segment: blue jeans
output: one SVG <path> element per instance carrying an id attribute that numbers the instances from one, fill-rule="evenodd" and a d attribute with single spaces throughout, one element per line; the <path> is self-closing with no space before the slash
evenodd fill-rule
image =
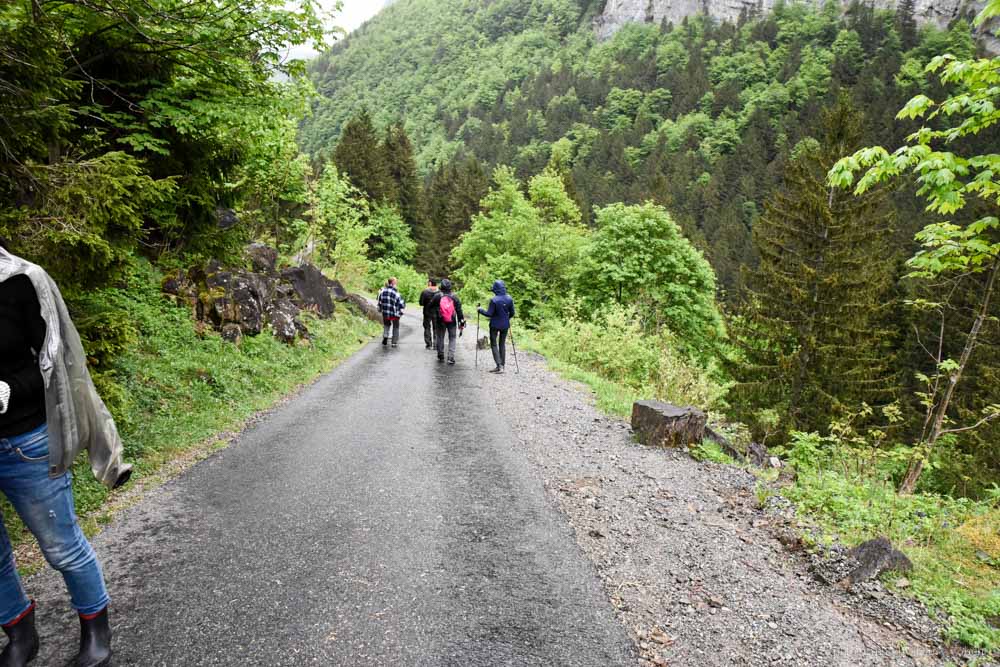
<path id="1" fill-rule="evenodd" d="M 0 439 L 0 488 L 14 507 L 24 523 L 35 536 L 48 563 L 62 574 L 70 594 L 72 606 L 81 614 L 96 614 L 108 605 L 109 599 L 101 569 L 95 553 L 77 523 L 69 472 L 52 480 L 48 473 L 48 434 L 46 424 L 36 429 L 18 436 Z M 5 527 L 0 521 L 0 624 L 10 623 L 31 605 L 16 569 L 11 544 Z"/>

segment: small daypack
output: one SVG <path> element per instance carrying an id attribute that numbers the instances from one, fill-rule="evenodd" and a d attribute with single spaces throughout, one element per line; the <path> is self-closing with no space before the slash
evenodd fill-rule
<path id="1" fill-rule="evenodd" d="M 441 318 L 444 323 L 449 324 L 453 322 L 455 314 L 455 309 L 454 300 L 449 295 L 442 295 L 439 302 L 439 309 Z"/>

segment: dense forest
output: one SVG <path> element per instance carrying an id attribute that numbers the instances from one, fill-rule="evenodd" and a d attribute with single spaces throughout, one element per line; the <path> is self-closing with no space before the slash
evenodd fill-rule
<path id="1" fill-rule="evenodd" d="M 919 124 L 896 119 L 897 112 L 916 92 L 943 93 L 943 87 L 923 72 L 927 61 L 941 52 L 968 59 L 978 53 L 969 21 L 959 21 L 946 30 L 916 24 L 911 1 L 888 13 L 857 2 L 842 13 L 838 5 L 781 4 L 768 16 L 746 16 L 736 25 L 695 16 L 678 25 L 627 25 L 606 42 L 597 41 L 590 26 L 597 4 L 556 0 L 433 3 L 412 0 L 396 4 L 309 66 L 322 97 L 302 129 L 302 142 L 317 161 L 330 157 L 371 197 L 397 201 L 418 242 L 416 264 L 420 270 L 441 275 L 458 270 L 461 253 L 450 254 L 470 225 L 496 165 L 510 166 L 510 177 L 526 182 L 545 171 L 558 174 L 585 227 L 599 228 L 599 211 L 613 204 L 659 204 L 712 265 L 719 306 L 730 315 L 731 342 L 740 361 L 727 360 L 731 414 L 752 425 L 760 438 L 771 431 L 820 430 L 866 406 L 897 404 L 908 416 L 894 426 L 897 436 L 912 437 L 922 413 L 919 379 L 934 371 L 934 360 L 920 349 L 939 329 L 936 315 L 905 307 L 904 301 L 927 298 L 903 262 L 917 250 L 916 232 L 937 218 L 916 195 L 913 181 L 904 180 L 856 199 L 848 192 L 831 195 L 824 175 L 838 159 L 866 145 L 899 145 Z M 1000 475 L 1000 423 L 962 436 L 942 463 L 942 485 L 976 492 Z M 990 382 L 1000 362 L 996 321 L 990 318 L 953 409 L 971 414 L 1000 401 L 1000 387 Z M 811 253 L 807 236 L 823 214 L 836 221 L 820 269 L 804 261 L 797 276 L 782 253 Z M 961 315 L 981 286 L 981 277 L 968 277 L 953 297 L 957 315 L 946 322 L 945 346 L 959 347 L 969 319 Z M 397 162 L 388 143 L 403 138 L 410 184 L 403 199 L 375 184 Z M 995 127 L 957 144 L 964 150 L 995 144 L 1000 136 Z M 827 291 L 819 309 L 797 297 L 815 279 Z M 386 161 L 384 166 L 351 164 L 361 155 Z M 776 427 L 765 426 L 775 409 L 783 415 Z M 645 284 L 624 284 L 626 291 L 645 291 Z M 566 293 L 566 282 L 544 287 Z M 808 332 L 798 323 L 813 319 Z"/>

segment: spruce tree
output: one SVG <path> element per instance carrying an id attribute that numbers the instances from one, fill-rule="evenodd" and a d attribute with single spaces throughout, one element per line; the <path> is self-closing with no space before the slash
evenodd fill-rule
<path id="1" fill-rule="evenodd" d="M 781 415 L 783 430 L 825 430 L 831 422 L 865 402 L 875 405 L 891 400 L 894 385 L 890 333 L 883 324 L 891 308 L 891 294 L 896 264 L 890 244 L 892 215 L 886 191 L 878 189 L 859 199 L 828 185 L 825 176 L 838 157 L 858 146 L 862 117 L 845 95 L 821 115 L 819 138 L 802 141 L 786 170 L 783 187 L 770 197 L 753 231 L 753 243 L 760 258 L 758 268 L 745 271 L 745 304 L 734 328 L 741 352 L 732 398 L 744 418 L 753 423 L 761 409 L 775 409 Z"/>
<path id="2" fill-rule="evenodd" d="M 417 171 L 412 144 L 401 120 L 387 128 L 383 147 L 387 166 L 395 197 L 395 201 L 405 222 L 414 230 L 418 225 L 421 209 L 421 185 Z"/>
<path id="3" fill-rule="evenodd" d="M 333 160 L 340 172 L 347 176 L 352 184 L 368 196 L 371 201 L 395 203 L 396 199 L 395 186 L 386 162 L 385 151 L 376 133 L 370 116 L 367 110 L 363 110 L 346 124 L 333 154 Z"/>

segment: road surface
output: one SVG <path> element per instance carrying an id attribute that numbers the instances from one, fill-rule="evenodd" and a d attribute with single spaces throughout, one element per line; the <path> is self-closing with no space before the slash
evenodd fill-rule
<path id="1" fill-rule="evenodd" d="M 423 345 L 419 320 L 407 314 L 400 348 L 385 348 L 377 341 L 239 437 L 238 441 L 152 493 L 106 528 L 93 542 L 103 562 L 111 591 L 116 665 L 592 665 L 636 665 L 635 650 L 563 516 L 545 497 L 541 479 L 511 445 L 514 435 L 479 386 L 487 377 L 474 369 L 471 353 L 460 348 L 458 366 L 441 365 Z M 61 665 L 73 654 L 77 629 L 61 579 L 49 569 L 27 582 L 38 601 L 43 647 L 36 665 Z"/>

